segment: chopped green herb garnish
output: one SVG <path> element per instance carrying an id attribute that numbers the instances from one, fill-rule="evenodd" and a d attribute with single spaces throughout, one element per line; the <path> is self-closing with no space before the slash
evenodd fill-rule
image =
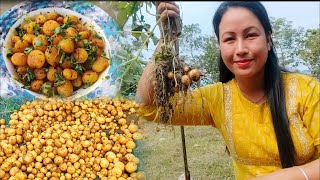
<path id="1" fill-rule="evenodd" d="M 97 34 L 96 35 L 95 33 L 93 37 L 98 39 L 102 39 L 102 37 Z"/>
<path id="2" fill-rule="evenodd" d="M 63 33 L 63 29 L 59 26 L 60 27 L 55 28 L 54 33 L 55 34 L 59 34 Z"/>
<path id="3" fill-rule="evenodd" d="M 34 45 L 38 47 L 42 46 L 43 44 L 41 40 L 37 39 L 34 41 Z"/>
<path id="4" fill-rule="evenodd" d="M 60 59 L 59 64 L 62 64 L 64 62 L 66 54 L 64 53 L 62 53 L 62 55 Z"/>
<path id="5" fill-rule="evenodd" d="M 27 47 L 26 49 L 25 47 L 24 54 L 28 54 L 34 49 L 31 47 Z"/>
<path id="6" fill-rule="evenodd" d="M 78 74 L 82 74 L 85 70 L 85 69 L 81 64 L 77 63 L 73 56 L 71 56 L 71 63 L 72 67 Z"/>
<path id="7" fill-rule="evenodd" d="M 80 34 L 76 34 L 74 38 L 75 42 L 79 42 L 81 39 L 81 38 Z"/>
<path id="8" fill-rule="evenodd" d="M 13 53 L 12 48 L 9 48 L 8 51 L 7 56 L 6 54 L 7 58 L 11 58 L 13 55 Z"/>
<path id="9" fill-rule="evenodd" d="M 34 33 L 37 37 L 40 33 L 41 28 L 36 25 L 33 26 Z"/>
<path id="10" fill-rule="evenodd" d="M 26 83 L 28 86 L 31 82 L 32 81 L 35 79 L 35 76 L 31 69 L 28 67 L 27 70 L 27 72 L 23 78 L 24 80 L 26 77 Z"/>
<path id="11" fill-rule="evenodd" d="M 55 77 L 54 86 L 58 86 L 64 84 L 65 82 L 65 81 L 64 77 L 60 74 L 55 72 Z"/>
<path id="12" fill-rule="evenodd" d="M 21 26 L 20 24 L 16 29 L 15 27 L 15 30 L 18 36 L 21 38 L 26 34 L 26 32 Z"/>

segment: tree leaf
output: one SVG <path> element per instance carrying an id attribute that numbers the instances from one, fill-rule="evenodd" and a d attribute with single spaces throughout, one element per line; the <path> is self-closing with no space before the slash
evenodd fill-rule
<path id="1" fill-rule="evenodd" d="M 133 32 L 131 33 L 132 35 L 133 36 L 138 40 L 142 33 L 137 32 Z M 142 31 L 144 27 L 143 25 L 140 25 L 138 26 L 131 30 L 134 31 Z"/>
<path id="2" fill-rule="evenodd" d="M 122 29 L 123 27 L 129 18 L 131 16 L 137 12 L 141 7 L 141 2 L 130 1 L 118 1 L 116 2 L 112 2 L 112 4 L 115 9 L 115 11 L 118 11 L 118 13 L 116 16 L 115 21 L 119 24 Z"/>
<path id="3" fill-rule="evenodd" d="M 311 75 L 312 75 L 317 78 L 320 79 L 320 50 L 319 46 L 320 38 L 320 28 L 315 28 L 317 29 L 309 29 L 305 34 L 305 38 L 303 42 L 303 46 L 300 50 L 298 54 L 298 57 L 302 58 L 304 62 L 302 63 L 305 65 L 309 68 Z"/>
<path id="4" fill-rule="evenodd" d="M 120 26 L 121 27 L 125 26 L 124 25 L 127 21 L 129 17 L 126 11 L 120 11 L 117 16 L 116 18 L 118 18 L 116 20 Z"/>
<path id="5" fill-rule="evenodd" d="M 143 28 L 145 31 L 149 31 L 151 27 L 151 25 L 146 23 L 146 25 L 145 23 Z"/>

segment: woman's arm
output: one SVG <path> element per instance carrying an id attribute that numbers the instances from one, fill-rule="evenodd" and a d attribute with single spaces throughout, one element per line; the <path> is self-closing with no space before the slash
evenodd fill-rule
<path id="1" fill-rule="evenodd" d="M 149 105 L 153 103 L 154 95 L 154 91 L 152 83 L 153 82 L 154 74 L 153 72 L 154 68 L 154 61 L 152 58 L 148 63 L 143 72 L 141 76 L 137 87 L 136 98 L 136 102 L 139 103 L 143 103 L 147 105 Z"/>
<path id="2" fill-rule="evenodd" d="M 320 178 L 320 159 L 317 159 L 311 162 L 300 166 L 296 166 L 289 168 L 279 170 L 269 174 L 268 175 L 255 178 L 252 180 L 273 180 L 277 179 L 304 180 L 319 180 Z"/>

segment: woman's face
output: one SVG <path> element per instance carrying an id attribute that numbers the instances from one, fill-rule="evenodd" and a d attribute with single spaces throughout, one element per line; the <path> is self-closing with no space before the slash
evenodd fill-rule
<path id="1" fill-rule="evenodd" d="M 262 25 L 256 16 L 248 10 L 244 8 L 229 8 L 225 13 L 222 18 L 219 27 L 219 40 L 221 55 L 224 62 L 228 69 L 237 77 L 255 77 L 264 73 L 264 68 L 267 58 L 269 48 L 265 32 Z"/>

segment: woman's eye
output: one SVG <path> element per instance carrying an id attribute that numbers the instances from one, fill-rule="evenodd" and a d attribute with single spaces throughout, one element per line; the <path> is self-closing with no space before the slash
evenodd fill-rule
<path id="1" fill-rule="evenodd" d="M 225 42 L 228 42 L 234 40 L 234 38 L 233 37 L 229 37 L 225 39 Z"/>
<path id="2" fill-rule="evenodd" d="M 254 33 L 249 33 L 247 36 L 247 38 L 254 37 L 256 37 L 258 35 Z"/>

